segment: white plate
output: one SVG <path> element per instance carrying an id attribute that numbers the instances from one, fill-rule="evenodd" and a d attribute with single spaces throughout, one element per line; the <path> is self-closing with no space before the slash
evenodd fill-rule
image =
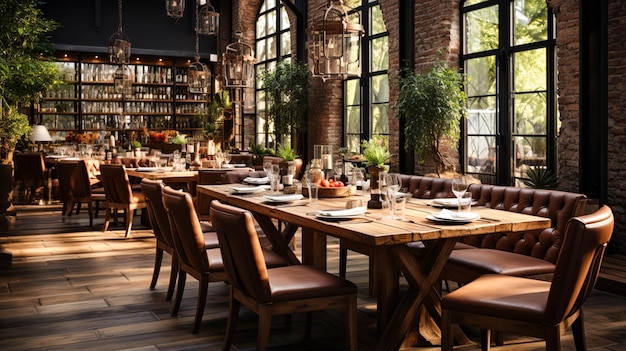
<path id="1" fill-rule="evenodd" d="M 246 178 L 242 180 L 246 183 L 258 185 L 263 184 L 269 184 L 269 178 L 267 177 L 256 178 L 252 177 L 246 177 Z"/>
<path id="2" fill-rule="evenodd" d="M 316 217 L 324 219 L 347 219 L 360 217 L 364 215 L 367 209 L 363 208 L 353 208 L 351 209 L 338 209 L 320 210 L 316 212 Z"/>
<path id="3" fill-rule="evenodd" d="M 455 212 L 444 209 L 437 213 L 432 213 L 425 218 L 433 221 L 453 223 L 467 223 L 479 219 L 480 217 L 479 213 L 469 212 Z"/>
<path id="4" fill-rule="evenodd" d="M 246 194 L 250 194 L 264 191 L 269 189 L 269 186 L 259 186 L 255 187 L 233 187 L 231 188 L 233 192 L 233 193 Z"/>
<path id="5" fill-rule="evenodd" d="M 266 200 L 270 202 L 276 202 L 280 203 L 291 202 L 303 199 L 304 198 L 302 194 L 286 194 L 282 195 L 263 195 Z"/>

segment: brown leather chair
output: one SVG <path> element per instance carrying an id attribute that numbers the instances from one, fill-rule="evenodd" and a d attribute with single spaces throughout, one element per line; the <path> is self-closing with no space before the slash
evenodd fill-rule
<path id="1" fill-rule="evenodd" d="M 546 343 L 546 350 L 553 351 L 561 349 L 561 335 L 571 326 L 577 351 L 586 350 L 582 305 L 593 289 L 597 279 L 606 246 L 611 237 L 614 225 L 614 219 L 610 208 L 604 206 L 594 213 L 570 219 L 566 225 L 564 241 L 556 265 L 552 282 L 502 275 L 484 275 L 447 295 L 442 301 L 442 351 L 453 350 L 453 342 L 452 323 L 480 328 L 482 350 L 490 350 L 490 330 L 544 338 Z"/>
<path id="2" fill-rule="evenodd" d="M 266 177 L 265 171 L 233 171 L 224 173 L 221 177 L 221 184 L 238 184 L 243 183 L 244 179 L 249 177 L 254 178 L 262 178 Z"/>
<path id="3" fill-rule="evenodd" d="M 123 165 L 103 164 L 100 168 L 102 183 L 104 187 L 106 199 L 106 213 L 103 231 L 106 232 L 108 228 L 112 213 L 113 211 L 116 218 L 117 209 L 121 209 L 125 211 L 126 231 L 125 236 L 129 237 L 135 210 L 148 207 L 144 195 L 140 192 L 136 192 L 132 190 L 129 178 Z"/>
<path id="4" fill-rule="evenodd" d="M 91 227 L 93 224 L 94 212 L 96 218 L 97 216 L 100 202 L 106 202 L 106 195 L 101 193 L 92 193 L 92 185 L 85 161 L 80 159 L 76 164 L 73 174 L 70 180 L 71 195 L 67 207 L 67 215 L 71 217 L 74 204 L 77 204 L 77 208 L 76 213 L 79 214 L 81 203 L 87 203 Z M 95 204 L 95 210 L 94 207 L 94 202 Z"/>
<path id="5" fill-rule="evenodd" d="M 164 187 L 163 181 L 157 180 L 143 179 L 141 183 L 141 189 L 146 198 L 148 214 L 151 226 L 156 239 L 156 246 L 155 261 L 150 288 L 154 289 L 158 279 L 164 250 L 172 256 L 170 278 L 166 297 L 166 301 L 171 301 L 173 295 L 179 268 L 179 260 L 175 248 L 168 216 L 162 200 L 162 190 Z M 205 249 L 215 248 L 219 247 L 217 235 L 211 226 L 201 223 L 201 227 L 203 234 Z"/>
<path id="6" fill-rule="evenodd" d="M 72 194 L 71 185 L 71 180 L 74 176 L 74 172 L 78 163 L 77 161 L 60 161 L 55 165 L 59 186 L 59 197 L 62 204 L 62 215 L 64 216 L 73 210 L 67 206 L 71 203 Z"/>
<path id="7" fill-rule="evenodd" d="M 24 203 L 30 203 L 34 201 L 37 193 L 41 194 L 40 200 L 44 198 L 48 188 L 48 176 L 44 158 L 42 153 L 29 153 L 14 153 L 13 160 L 15 169 L 14 172 L 14 179 L 17 183 L 20 194 Z"/>
<path id="8" fill-rule="evenodd" d="M 266 349 L 268 343 L 272 316 L 276 314 L 288 314 L 296 312 L 307 312 L 306 325 L 306 333 L 310 334 L 311 311 L 342 307 L 347 309 L 347 331 L 349 350 L 357 350 L 356 296 L 357 288 L 353 283 L 335 276 L 304 265 L 294 265 L 267 269 L 263 263 L 264 255 L 254 225 L 253 217 L 248 211 L 220 203 L 215 199 L 211 204 L 211 217 L 218 234 L 225 269 L 228 274 L 230 286 L 230 305 L 226 339 L 222 350 L 230 350 L 237 322 L 240 304 L 242 304 L 259 315 L 259 326 L 256 349 L 262 351 Z"/>
<path id="9" fill-rule="evenodd" d="M 197 333 L 199 330 L 206 301 L 209 281 L 227 281 L 227 277 L 219 248 L 206 248 L 201 226 L 190 194 L 185 192 L 173 189 L 169 187 L 164 187 L 162 193 L 163 204 L 167 211 L 173 240 L 179 262 L 178 283 L 172 315 L 176 315 L 179 310 L 184 290 L 187 273 L 199 281 L 199 288 L 193 333 Z M 266 264 L 271 267 L 287 265 L 286 260 L 271 251 L 264 251 Z"/>

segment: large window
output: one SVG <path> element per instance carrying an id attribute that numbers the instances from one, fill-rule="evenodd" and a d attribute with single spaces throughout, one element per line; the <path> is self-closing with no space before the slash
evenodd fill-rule
<path id="1" fill-rule="evenodd" d="M 360 78 L 349 79 L 344 82 L 344 116 L 345 144 L 350 151 L 360 152 L 360 141 L 378 136 L 387 139 L 389 134 L 388 116 L 389 98 L 389 84 L 387 71 L 389 66 L 388 43 L 388 34 L 380 6 L 378 1 L 364 0 L 351 0 L 343 2 L 361 13 L 361 18 L 365 31 L 365 35 L 362 42 L 362 74 Z"/>
<path id="2" fill-rule="evenodd" d="M 280 60 L 290 60 L 291 54 L 291 45 L 290 24 L 288 15 L 286 9 L 281 5 L 280 0 L 265 0 L 262 5 L 259 12 L 256 23 L 256 57 L 258 62 L 256 66 L 256 76 L 259 77 L 260 73 L 267 70 L 272 70 Z M 267 103 L 265 91 L 263 89 L 261 80 L 256 78 L 256 87 L 255 91 L 256 103 L 256 141 L 268 147 L 273 147 L 275 143 L 272 126 L 268 125 L 265 113 L 267 108 Z"/>
<path id="3" fill-rule="evenodd" d="M 557 127 L 555 88 L 555 46 L 552 14 L 548 10 L 545 0 L 465 0 L 462 9 L 462 20 L 464 29 L 462 62 L 467 79 L 466 92 L 468 99 L 468 119 L 465 129 L 465 170 L 478 176 L 483 182 L 490 183 L 519 185 L 529 167 L 546 167 L 555 169 L 555 138 Z"/>

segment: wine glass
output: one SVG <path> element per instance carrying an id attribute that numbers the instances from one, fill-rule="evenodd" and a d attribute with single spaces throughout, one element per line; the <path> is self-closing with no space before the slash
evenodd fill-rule
<path id="1" fill-rule="evenodd" d="M 386 189 L 386 198 L 389 205 L 390 215 L 393 220 L 393 218 L 395 201 L 402 184 L 400 176 L 398 173 L 387 173 L 385 177 L 384 181 Z"/>
<path id="2" fill-rule="evenodd" d="M 270 161 L 264 161 L 263 165 L 263 169 L 265 172 L 267 177 L 269 177 L 272 170 L 272 162 Z"/>
<path id="3" fill-rule="evenodd" d="M 458 210 L 461 210 L 461 199 L 467 190 L 468 188 L 468 184 L 465 178 L 454 178 L 452 181 L 452 191 L 456 197 L 458 202 Z"/>
<path id="4" fill-rule="evenodd" d="M 232 158 L 231 154 L 229 153 L 223 153 L 223 156 L 224 162 L 227 166 L 229 164 Z"/>
<path id="5" fill-rule="evenodd" d="M 335 181 L 341 180 L 341 176 L 343 175 L 343 161 L 339 160 L 334 163 L 333 172 L 334 170 L 334 177 Z"/>

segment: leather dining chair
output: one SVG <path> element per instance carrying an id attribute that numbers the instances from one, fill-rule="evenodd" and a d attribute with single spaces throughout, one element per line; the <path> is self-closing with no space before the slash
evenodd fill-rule
<path id="1" fill-rule="evenodd" d="M 70 183 L 71 195 L 67 207 L 67 215 L 71 217 L 74 204 L 78 205 L 76 212 L 78 215 L 81 203 L 87 203 L 90 222 L 91 227 L 93 224 L 94 212 L 96 218 L 97 216 L 100 202 L 106 202 L 106 195 L 103 193 L 93 193 L 92 190 L 90 179 L 85 160 L 79 160 L 76 164 L 72 177 L 70 179 Z"/>
<path id="2" fill-rule="evenodd" d="M 64 216 L 71 212 L 73 208 L 68 208 L 69 203 L 70 205 L 72 195 L 71 184 L 71 179 L 73 178 L 75 169 L 76 169 L 78 162 L 76 161 L 59 161 L 55 167 L 57 172 L 57 176 L 59 184 L 59 197 L 62 204 L 62 215 Z"/>
<path id="3" fill-rule="evenodd" d="M 37 193 L 41 190 L 41 199 L 44 199 L 49 186 L 48 181 L 48 176 L 44 158 L 42 153 L 32 152 L 28 152 L 24 153 L 14 153 L 13 160 L 15 169 L 14 172 L 14 179 L 18 184 L 20 193 L 25 204 L 33 202 Z"/>
<path id="4" fill-rule="evenodd" d="M 307 336 L 310 336 L 311 311 L 335 308 L 345 308 L 347 312 L 347 333 L 349 350 L 357 350 L 356 296 L 357 288 L 353 283 L 325 272 L 320 271 L 305 265 L 293 265 L 268 269 L 263 263 L 263 253 L 250 212 L 215 201 L 211 202 L 211 215 L 213 224 L 217 231 L 225 269 L 228 274 L 230 287 L 229 300 L 229 314 L 225 341 L 222 350 L 230 350 L 237 323 L 240 305 L 242 304 L 259 315 L 257 343 L 256 350 L 263 351 L 268 346 L 272 315 L 277 314 L 290 314 L 296 312 L 307 312 L 305 328 Z"/>
<path id="5" fill-rule="evenodd" d="M 582 305 L 593 289 L 597 279 L 606 246 L 611 237 L 614 225 L 614 219 L 610 207 L 604 206 L 594 213 L 570 219 L 566 226 L 564 243 L 557 260 L 552 282 L 497 274 L 484 275 L 445 296 L 441 302 L 442 312 L 442 351 L 453 350 L 452 324 L 481 328 L 481 350 L 490 350 L 490 330 L 544 338 L 546 343 L 546 351 L 556 351 L 561 349 L 561 336 L 571 325 L 576 351 L 586 350 Z"/>
<path id="6" fill-rule="evenodd" d="M 147 207 L 144 194 L 140 192 L 132 190 L 129 178 L 123 165 L 104 164 L 100 166 L 101 177 L 106 199 L 106 213 L 103 231 L 106 232 L 110 223 L 112 212 L 117 219 L 117 210 L 121 209 L 125 211 L 125 236 L 129 238 L 130 234 L 135 210 Z"/>
<path id="7" fill-rule="evenodd" d="M 179 262 L 178 280 L 175 301 L 172 315 L 177 315 L 183 296 L 187 273 L 199 281 L 199 287 L 193 332 L 198 334 L 206 302 L 209 281 L 228 281 L 228 277 L 224 269 L 220 248 L 206 248 L 201 226 L 190 194 L 179 190 L 175 190 L 168 186 L 162 189 L 162 197 L 164 206 L 167 211 L 172 236 Z M 265 264 L 271 267 L 287 265 L 286 260 L 267 249 L 265 253 Z"/>
<path id="8" fill-rule="evenodd" d="M 162 193 L 164 186 L 163 182 L 160 180 L 143 179 L 140 184 L 143 193 L 146 199 L 149 221 L 156 239 L 156 246 L 155 261 L 150 289 L 154 289 L 157 283 L 164 251 L 172 256 L 170 278 L 166 297 L 166 301 L 171 301 L 173 295 L 179 268 L 179 260 L 175 248 L 169 220 L 166 209 L 163 204 Z M 209 249 L 219 247 L 217 235 L 211 226 L 201 223 L 201 228 L 204 240 L 204 248 Z"/>

